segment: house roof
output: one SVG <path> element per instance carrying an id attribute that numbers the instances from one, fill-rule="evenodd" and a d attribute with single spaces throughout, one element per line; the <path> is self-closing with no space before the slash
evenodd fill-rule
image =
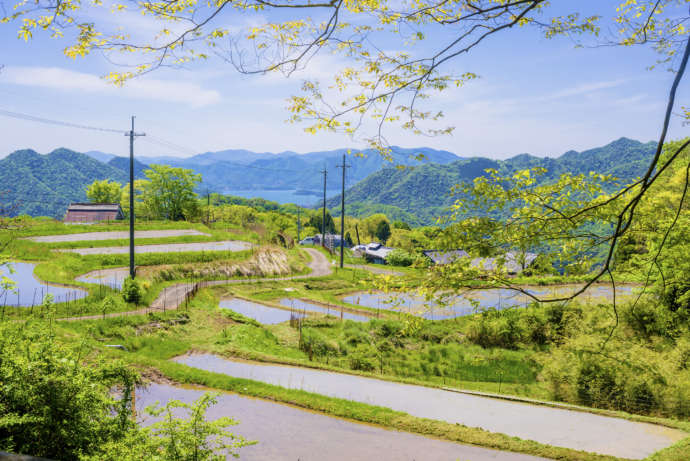
<path id="1" fill-rule="evenodd" d="M 383 246 L 379 243 L 371 243 L 366 246 L 365 254 L 372 257 L 380 258 L 385 260 L 390 253 L 395 249 L 393 248 Z"/>
<path id="2" fill-rule="evenodd" d="M 423 251 L 423 254 L 428 257 L 432 260 L 434 264 L 441 265 L 447 264 L 452 262 L 458 259 L 468 257 L 468 253 L 463 250 L 458 249 L 454 250 L 427 250 Z"/>
<path id="3" fill-rule="evenodd" d="M 67 211 L 101 211 L 115 211 L 113 212 L 121 211 L 120 205 L 116 203 L 71 203 L 69 206 Z"/>
<path id="4" fill-rule="evenodd" d="M 522 257 L 517 252 L 509 251 L 504 256 L 503 269 L 510 274 L 517 274 L 523 271 Z M 479 268 L 483 270 L 490 271 L 496 270 L 498 266 L 498 257 L 492 257 L 488 258 L 474 258 L 471 263 L 472 267 Z M 529 267 L 534 261 L 538 255 L 534 253 L 524 253 L 524 268 Z"/>

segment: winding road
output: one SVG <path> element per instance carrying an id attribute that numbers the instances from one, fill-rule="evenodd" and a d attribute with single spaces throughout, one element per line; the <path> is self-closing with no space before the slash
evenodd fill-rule
<path id="1" fill-rule="evenodd" d="M 318 250 L 308 248 L 303 250 L 310 254 L 311 260 L 307 265 L 311 270 L 310 274 L 280 277 L 234 279 L 183 283 L 175 284 L 164 289 L 149 307 L 130 311 L 108 313 L 104 315 L 93 315 L 62 318 L 58 320 L 67 321 L 94 320 L 132 315 L 140 315 L 160 311 L 174 310 L 178 308 L 198 289 L 214 286 L 232 284 L 256 283 L 266 281 L 281 281 L 303 279 L 327 276 L 332 273 L 332 268 L 328 259 Z"/>

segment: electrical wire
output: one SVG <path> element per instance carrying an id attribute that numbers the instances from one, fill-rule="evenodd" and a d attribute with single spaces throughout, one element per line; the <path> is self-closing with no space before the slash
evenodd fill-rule
<path id="1" fill-rule="evenodd" d="M 0 115 L 17 119 L 66 127 L 83 129 L 102 132 L 107 132 L 121 134 L 128 134 L 130 131 L 123 130 L 91 126 L 56 120 L 15 112 L 0 109 Z"/>

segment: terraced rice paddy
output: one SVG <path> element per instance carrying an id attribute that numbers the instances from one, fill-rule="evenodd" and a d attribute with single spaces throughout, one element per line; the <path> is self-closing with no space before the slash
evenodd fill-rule
<path id="1" fill-rule="evenodd" d="M 273 402 L 226 393 L 221 393 L 217 404 L 210 408 L 207 417 L 212 420 L 222 416 L 228 416 L 239 420 L 239 424 L 231 428 L 232 432 L 259 443 L 239 449 L 240 459 L 254 461 L 296 460 L 307 461 L 341 461 L 364 460 L 395 461 L 430 460 L 445 461 L 465 460 L 480 461 L 537 461 L 543 459 L 531 456 L 454 443 L 353 422 L 320 414 Z M 162 384 L 151 384 L 148 388 L 137 391 L 137 406 L 140 410 L 156 402 L 163 404 L 174 399 L 190 404 L 204 393 L 204 389 L 191 387 L 178 387 Z M 154 421 L 148 417 L 143 420 L 144 425 Z"/>
<path id="2" fill-rule="evenodd" d="M 175 361 L 192 367 L 236 377 L 250 379 L 287 388 L 304 390 L 309 392 L 381 406 L 408 413 L 413 416 L 438 420 L 480 428 L 547 444 L 632 459 L 641 459 L 684 438 L 687 434 L 681 431 L 651 424 L 635 422 L 586 412 L 496 399 L 438 389 L 392 382 L 365 377 L 297 367 L 232 361 L 210 354 L 178 356 Z"/>
<path id="3" fill-rule="evenodd" d="M 412 293 L 403 293 L 389 294 L 377 292 L 361 292 L 345 296 L 342 301 L 351 304 L 365 306 L 373 309 L 392 310 L 413 314 L 431 320 L 439 320 L 469 315 L 488 309 L 493 308 L 500 310 L 517 307 L 524 307 L 534 302 L 533 298 L 518 291 L 506 289 L 488 289 L 486 290 L 477 290 L 451 297 L 442 303 L 422 297 Z M 550 298 L 562 297 L 573 293 L 576 288 L 574 285 L 555 285 L 543 287 L 526 287 L 529 292 L 537 297 Z M 595 285 L 585 292 L 579 299 L 584 302 L 599 302 L 610 301 L 613 296 L 613 289 L 608 285 Z M 633 294 L 634 286 L 630 285 L 621 285 L 616 288 L 616 297 L 623 298 Z"/>
<path id="4" fill-rule="evenodd" d="M 55 303 L 72 301 L 86 297 L 88 293 L 84 290 L 72 287 L 68 287 L 48 284 L 37 279 L 34 275 L 35 264 L 20 262 L 11 263 L 12 272 L 7 265 L 0 266 L 0 278 L 6 277 L 15 282 L 15 287 L 11 290 L 4 291 L 0 288 L 0 305 L 6 306 L 27 307 L 41 304 L 47 294 L 52 295 Z"/>
<path id="5" fill-rule="evenodd" d="M 308 302 L 294 298 L 283 298 L 278 302 L 282 305 L 298 311 L 313 312 L 334 316 L 344 319 L 360 322 L 367 322 L 372 319 L 365 315 L 355 314 L 341 309 L 336 306 L 330 307 Z"/>
<path id="6" fill-rule="evenodd" d="M 291 316 L 299 318 L 305 315 L 300 313 L 268 306 L 258 303 L 236 298 L 222 299 L 219 305 L 221 308 L 228 309 L 253 319 L 262 324 L 275 324 L 285 322 L 290 320 Z"/>

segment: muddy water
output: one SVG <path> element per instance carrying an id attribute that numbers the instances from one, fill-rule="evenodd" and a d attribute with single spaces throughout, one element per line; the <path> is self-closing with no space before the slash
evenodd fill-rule
<path id="1" fill-rule="evenodd" d="M 341 310 L 336 307 L 329 308 L 329 307 L 307 302 L 294 298 L 283 298 L 278 302 L 282 305 L 299 311 L 316 312 L 334 316 L 340 318 L 341 316 Z M 351 313 L 343 310 L 342 314 L 342 318 L 360 322 L 367 322 L 372 319 L 368 316 Z"/>
<path id="2" fill-rule="evenodd" d="M 489 398 L 350 375 L 296 367 L 230 361 L 210 354 L 179 356 L 175 361 L 192 367 L 295 389 L 386 407 L 416 416 L 465 425 L 558 446 L 634 459 L 641 459 L 684 438 L 687 433 L 655 425 L 602 416 L 589 413 Z"/>
<path id="3" fill-rule="evenodd" d="M 228 416 L 239 420 L 239 425 L 231 427 L 232 431 L 248 440 L 259 441 L 256 445 L 240 448 L 240 460 L 261 461 L 350 461 L 354 460 L 405 461 L 420 460 L 535 461 L 543 459 L 524 455 L 498 451 L 428 438 L 413 434 L 389 430 L 330 417 L 281 404 L 222 392 L 216 405 L 210 408 L 207 414 L 210 420 Z M 162 404 L 173 399 L 191 403 L 204 393 L 201 389 L 176 387 L 160 384 L 152 384 L 146 389 L 137 391 L 137 406 L 140 410 L 158 401 Z M 152 420 L 145 418 L 144 425 Z"/>
<path id="4" fill-rule="evenodd" d="M 0 305 L 26 307 L 34 305 L 40 305 L 47 294 L 52 294 L 54 298 L 53 302 L 57 303 L 76 300 L 83 298 L 87 295 L 86 291 L 74 288 L 50 285 L 37 279 L 34 275 L 35 264 L 14 262 L 10 263 L 14 272 L 10 273 L 9 268 L 5 265 L 0 265 L 0 278 L 6 277 L 14 281 L 16 284 L 14 291 L 3 292 L 0 288 Z"/>
<path id="5" fill-rule="evenodd" d="M 41 236 L 28 238 L 30 240 L 37 242 L 51 243 L 66 242 L 89 241 L 124 239 L 129 238 L 129 231 L 107 231 L 103 232 L 93 232 L 72 234 L 54 235 Z M 141 231 L 135 231 L 135 238 L 160 238 L 190 236 L 210 236 L 210 235 L 196 230 L 189 229 L 185 230 L 163 230 Z"/>
<path id="6" fill-rule="evenodd" d="M 233 311 L 255 320 L 262 324 L 275 324 L 291 320 L 291 316 L 304 317 L 304 315 L 300 313 L 276 308 L 253 302 L 235 298 L 221 299 L 219 306 L 225 309 L 229 309 Z"/>
<path id="7" fill-rule="evenodd" d="M 122 287 L 125 279 L 129 274 L 129 268 L 115 268 L 113 269 L 103 269 L 90 272 L 76 278 L 76 281 L 107 286 L 114 289 L 120 290 Z"/>
<path id="8" fill-rule="evenodd" d="M 508 289 L 488 289 L 472 291 L 465 294 L 452 297 L 442 304 L 411 293 L 392 294 L 360 292 L 344 297 L 343 301 L 351 304 L 360 305 L 375 309 L 396 310 L 416 315 L 432 320 L 439 320 L 461 316 L 469 315 L 488 308 L 495 308 L 499 310 L 516 307 L 525 307 L 534 301 L 531 297 L 519 292 Z M 576 287 L 572 285 L 560 285 L 556 286 L 542 286 L 526 287 L 529 292 L 537 297 L 552 298 L 565 296 L 574 292 Z M 611 301 L 613 297 L 613 289 L 607 285 L 595 285 L 588 290 L 578 298 L 584 302 L 602 302 Z M 622 285 L 616 288 L 617 299 L 628 297 L 633 293 L 633 286 L 627 285 Z"/>
<path id="9" fill-rule="evenodd" d="M 236 252 L 250 249 L 253 244 L 241 241 L 219 241 L 217 242 L 180 243 L 172 244 L 163 244 L 139 245 L 135 247 L 135 253 L 139 254 L 146 253 L 164 253 L 187 252 L 210 251 L 227 251 Z M 71 252 L 83 255 L 120 254 L 125 254 L 129 252 L 129 247 L 123 246 L 121 247 L 106 247 L 84 248 L 57 250 L 63 252 Z"/>

